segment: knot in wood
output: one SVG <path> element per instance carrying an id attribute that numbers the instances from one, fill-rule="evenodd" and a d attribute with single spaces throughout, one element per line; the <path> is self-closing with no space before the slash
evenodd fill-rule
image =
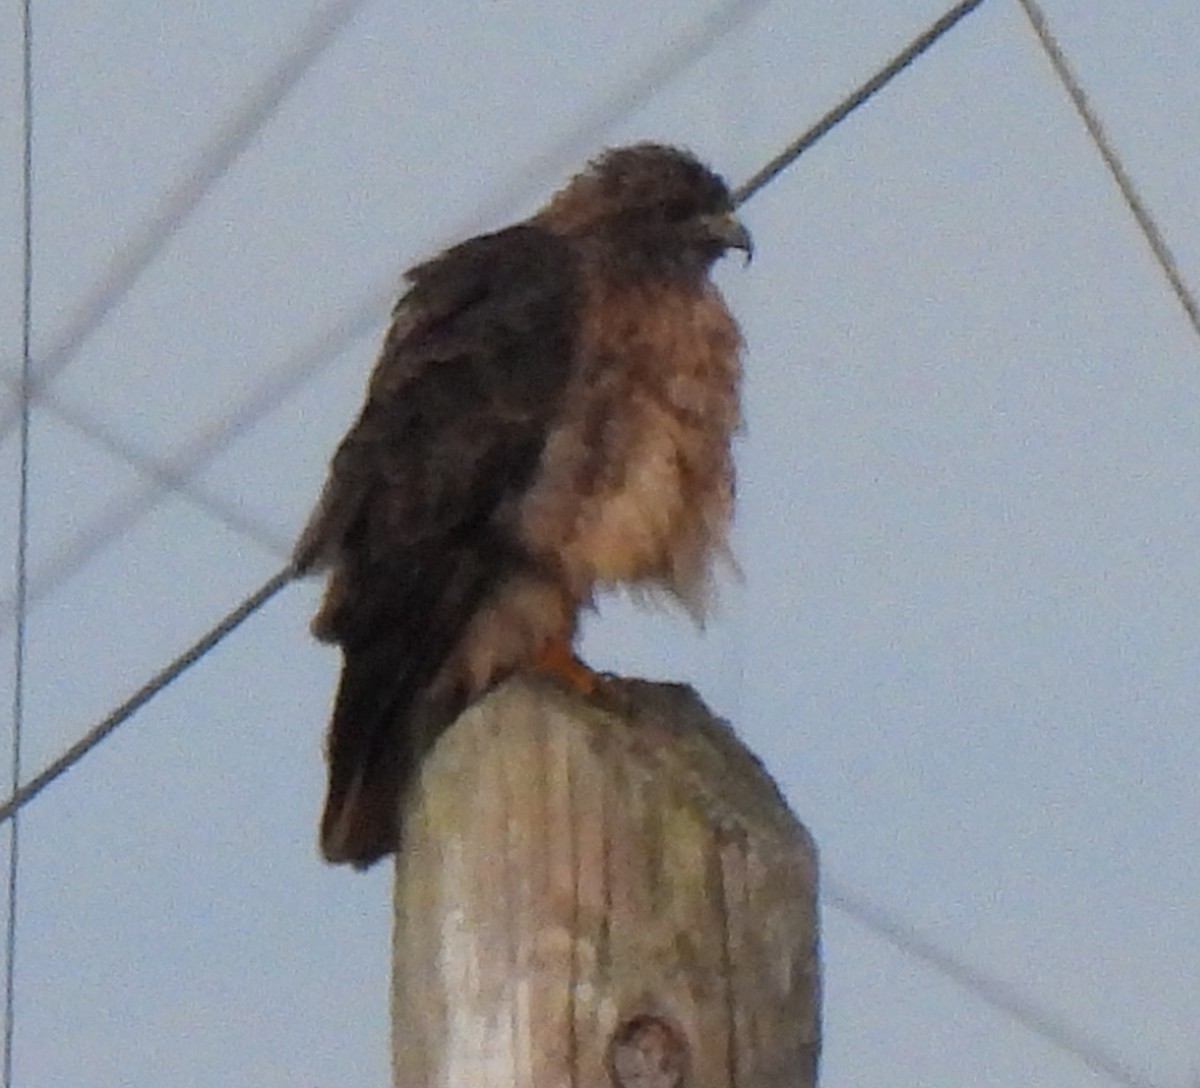
<path id="1" fill-rule="evenodd" d="M 614 1032 L 609 1047 L 609 1071 L 614 1088 L 683 1088 L 688 1062 L 688 1050 L 686 1040 L 678 1029 L 660 1018 L 649 1015 L 638 1015 L 624 1022 Z"/>

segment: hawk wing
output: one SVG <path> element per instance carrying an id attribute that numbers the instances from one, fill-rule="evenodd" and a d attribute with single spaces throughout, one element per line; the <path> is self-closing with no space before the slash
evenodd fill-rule
<path id="1" fill-rule="evenodd" d="M 344 663 L 328 738 L 329 786 L 320 834 L 326 858 L 366 865 L 396 847 L 399 791 L 426 747 L 460 710 L 466 692 L 431 688 L 471 619 L 509 572 L 528 562 L 513 533 L 516 507 L 531 482 L 572 368 L 578 272 L 568 243 L 544 230 L 526 224 L 468 241 L 408 273 L 412 287 L 397 305 L 361 414 L 338 449 L 318 508 L 296 549 L 298 569 L 330 568 L 327 596 L 313 624 L 316 635 L 343 647 Z"/>

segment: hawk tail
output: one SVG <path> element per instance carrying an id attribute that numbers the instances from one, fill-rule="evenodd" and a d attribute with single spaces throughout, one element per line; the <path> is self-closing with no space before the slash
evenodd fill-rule
<path id="1" fill-rule="evenodd" d="M 497 563 L 484 558 L 478 549 L 452 549 L 416 584 L 389 587 L 406 607 L 393 612 L 370 639 L 343 639 L 343 666 L 328 737 L 329 784 L 320 829 L 320 850 L 327 861 L 364 868 L 399 847 L 402 797 L 427 751 L 465 706 L 471 696 L 464 686 L 438 674 L 460 641 L 471 616 L 491 590 L 497 574 Z M 386 600 L 388 591 L 376 589 Z"/>
<path id="2" fill-rule="evenodd" d="M 395 705 L 402 716 L 402 698 L 381 698 L 382 692 L 399 687 L 399 696 L 407 685 L 387 664 L 379 646 L 366 651 L 346 652 L 328 740 L 329 782 L 320 828 L 320 845 L 323 856 L 331 863 L 351 863 L 363 868 L 395 848 L 398 832 L 399 786 L 411 761 L 404 751 L 399 724 L 391 721 L 394 712 L 383 708 Z M 367 750 L 376 749 L 370 759 L 365 757 Z"/>

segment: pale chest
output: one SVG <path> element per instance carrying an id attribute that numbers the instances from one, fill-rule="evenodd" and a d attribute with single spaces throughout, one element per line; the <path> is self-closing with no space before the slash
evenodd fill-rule
<path id="1" fill-rule="evenodd" d="M 707 284 L 691 294 L 672 289 L 598 290 L 583 309 L 577 372 L 568 391 L 560 421 L 550 432 L 535 482 L 521 510 L 523 539 L 535 552 L 555 558 L 578 593 L 590 592 L 592 583 L 657 583 L 700 608 L 713 555 L 724 552 L 735 484 L 730 442 L 739 424 L 740 335 L 716 289 Z"/>

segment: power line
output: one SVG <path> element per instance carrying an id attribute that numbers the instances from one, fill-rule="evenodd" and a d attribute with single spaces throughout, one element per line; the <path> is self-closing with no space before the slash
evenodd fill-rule
<path id="1" fill-rule="evenodd" d="M 43 390 L 39 405 L 142 472 L 152 484 L 108 505 L 72 544 L 51 557 L 31 580 L 29 603 L 33 607 L 155 507 L 165 494 L 178 494 L 281 558 L 291 550 L 275 533 L 233 506 L 196 487 L 193 477 L 230 444 L 297 391 L 361 337 L 373 332 L 395 298 L 395 278 L 390 276 L 351 311 L 264 378 L 238 408 L 162 462 L 137 451 L 81 409 L 68 406 L 63 399 Z M 513 174 L 455 233 L 472 234 L 513 213 L 533 189 L 543 184 L 547 175 L 560 172 L 591 151 L 603 135 L 703 57 L 772 0 L 737 0 L 712 14 L 660 52 L 585 115 L 547 150 Z M 12 616 L 13 600 L 0 601 L 0 626 Z"/>
<path id="2" fill-rule="evenodd" d="M 300 386 L 348 344 L 372 329 L 378 317 L 378 310 L 360 307 L 341 319 L 319 339 L 285 361 L 283 365 L 264 377 L 236 410 L 193 438 L 157 469 L 155 476 L 170 482 L 171 491 L 191 479 L 198 470 L 254 426 L 263 415 Z M 28 595 L 30 606 L 35 605 L 126 529 L 130 523 L 154 507 L 164 492 L 152 485 L 108 505 L 74 544 L 57 555 L 31 577 Z M 277 541 L 260 529 L 256 533 L 273 552 Z M 0 616 L 11 615 L 11 601 L 0 604 Z M 243 513 L 238 520 L 247 521 Z"/>
<path id="3" fill-rule="evenodd" d="M 825 877 L 822 896 L 826 904 L 851 918 L 898 949 L 930 966 L 1045 1041 L 1080 1060 L 1091 1069 L 1125 1088 L 1159 1088 L 1153 1082 L 1132 1070 L 1095 1040 L 1068 1024 L 1064 1019 L 1025 997 L 1012 986 L 964 961 L 919 932 L 909 924 Z"/>
<path id="4" fill-rule="evenodd" d="M 153 478 L 160 481 L 109 504 L 71 546 L 56 555 L 30 578 L 29 603 L 35 605 L 82 567 L 85 563 L 128 529 L 131 524 L 154 508 L 165 494 L 177 492 L 221 452 L 249 431 L 261 418 L 301 388 L 314 375 L 358 339 L 374 329 L 387 304 L 380 298 L 373 298 L 346 315 L 314 341 L 290 357 L 263 378 L 235 410 L 195 436 L 167 460 L 158 464 Z M 249 526 L 258 542 L 274 554 L 291 551 L 269 530 L 252 521 L 241 511 L 229 509 L 230 519 L 221 519 L 232 528 L 237 520 Z M 13 615 L 11 599 L 0 603 L 0 625 Z"/>
<path id="5" fill-rule="evenodd" d="M 166 247 L 174 235 L 247 148 L 306 74 L 366 0 L 334 0 L 312 17 L 289 52 L 246 97 L 241 105 L 222 125 L 161 201 L 158 210 L 115 257 L 106 274 L 77 310 L 54 345 L 36 363 L 30 392 L 35 397 L 68 365 Z M 17 422 L 17 411 L 0 414 L 0 444 L 9 436 Z M 15 384 L 7 372 L 1 375 L 6 384 Z"/>
<path id="6" fill-rule="evenodd" d="M 153 483 L 158 491 L 178 496 L 225 527 L 255 543 L 268 552 L 285 559 L 290 550 L 290 541 L 247 513 L 234 501 L 224 497 L 192 478 L 193 474 L 177 470 L 172 457 L 165 458 L 150 453 L 119 433 L 117 429 L 92 416 L 81 406 L 66 399 L 61 394 L 45 391 L 39 399 L 37 410 L 52 416 Z M 223 436 L 223 444 L 227 444 L 237 435 Z M 103 512 L 98 518 L 102 523 L 108 520 Z"/>
<path id="7" fill-rule="evenodd" d="M 0 809 L 0 823 L 16 817 L 21 809 L 78 762 L 151 699 L 215 647 L 229 634 L 260 609 L 293 579 L 293 571 L 289 565 L 278 572 L 228 614 L 200 639 L 157 673 L 36 776 L 15 792 Z"/>
<path id="8" fill-rule="evenodd" d="M 469 236 L 512 215 L 528 192 L 546 176 L 562 174 L 592 150 L 612 127 L 632 114 L 663 88 L 712 51 L 715 46 L 746 23 L 772 0 L 739 0 L 715 11 L 653 58 L 644 69 L 590 110 L 572 130 L 525 164 L 511 176 L 505 186 L 464 224 L 459 233 Z"/>
<path id="9" fill-rule="evenodd" d="M 1181 304 L 1196 334 L 1200 337 L 1200 310 L 1195 297 L 1184 281 L 1162 233 L 1136 188 L 1056 39 L 1050 30 L 1043 12 L 1036 0 L 1018 0 L 1057 76 L 1065 89 L 1146 240 L 1167 281 Z"/>
<path id="10" fill-rule="evenodd" d="M 787 168 L 803 153 L 872 97 L 896 76 L 909 66 L 964 18 L 982 4 L 984 0 L 965 0 L 949 10 L 889 61 L 874 75 L 829 111 L 804 133 L 733 192 L 734 205 L 741 205 Z"/>
<path id="11" fill-rule="evenodd" d="M 29 530 L 30 438 L 30 398 L 32 326 L 33 252 L 32 158 L 33 148 L 33 41 L 31 0 L 22 0 L 22 203 L 21 364 L 19 391 L 19 449 L 16 562 L 16 629 L 14 647 L 10 771 L 11 790 L 15 794 L 20 785 L 24 708 L 25 672 L 27 642 L 27 581 Z M 15 1032 L 15 993 L 19 875 L 20 821 L 15 817 L 10 826 L 7 880 L 7 913 L 5 937 L 3 1088 L 12 1087 Z"/>

